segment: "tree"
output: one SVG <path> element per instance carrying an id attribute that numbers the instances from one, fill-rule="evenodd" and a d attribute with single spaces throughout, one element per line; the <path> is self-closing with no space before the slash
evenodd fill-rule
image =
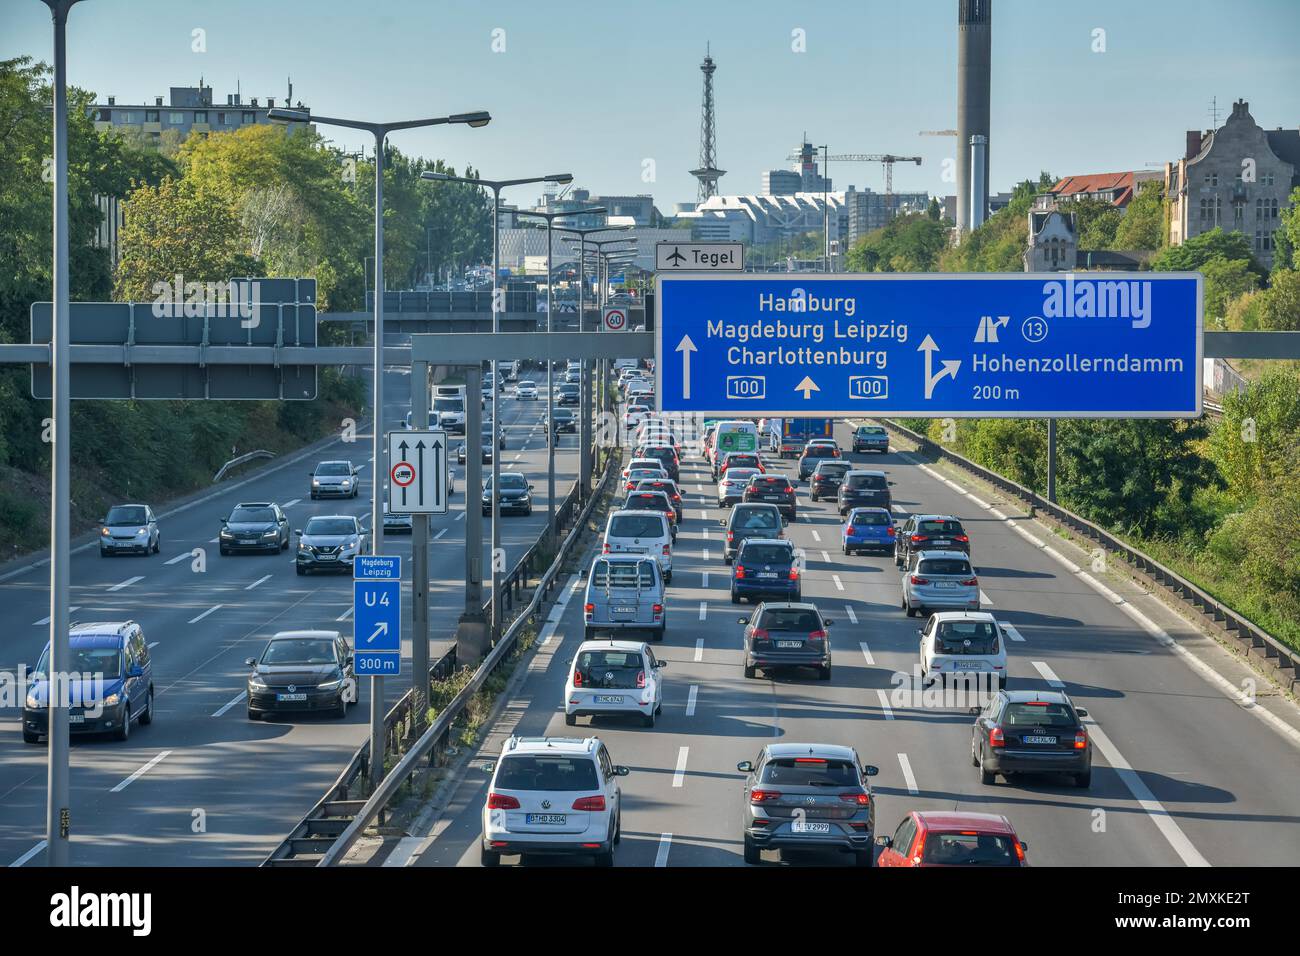
<path id="1" fill-rule="evenodd" d="M 1124 250 L 1157 250 L 1165 245 L 1167 238 L 1166 218 L 1163 182 L 1152 180 L 1141 184 L 1137 193 L 1131 200 L 1115 232 L 1113 248 Z"/>
<path id="2" fill-rule="evenodd" d="M 846 259 L 846 270 L 853 272 L 933 272 L 940 252 L 947 247 L 948 228 L 940 222 L 924 214 L 917 213 L 896 218 L 880 229 L 875 230 L 860 239 L 850 250 Z"/>
<path id="3" fill-rule="evenodd" d="M 1223 400 L 1223 417 L 1210 435 L 1208 449 L 1226 482 L 1227 491 L 1238 504 L 1249 504 L 1263 487 L 1278 477 L 1295 472 L 1297 458 L 1300 454 L 1300 372 L 1292 368 L 1270 368 L 1243 393 L 1229 393 Z"/>
<path id="4" fill-rule="evenodd" d="M 1038 184 L 1025 180 L 1017 186 L 1008 205 L 991 216 L 978 228 L 971 231 L 958 246 L 945 249 L 939 256 L 939 270 L 947 272 L 1023 272 L 1023 254 L 1028 244 L 1028 214 L 1036 194 L 1043 188 L 1048 188 L 1056 182 L 1046 173 L 1042 173 Z"/>
<path id="5" fill-rule="evenodd" d="M 1288 269 L 1274 271 L 1270 285 L 1261 295 L 1260 327 L 1265 330 L 1276 331 L 1300 331 L 1300 271 Z"/>
<path id="6" fill-rule="evenodd" d="M 1115 247 L 1115 240 L 1118 227 L 1122 219 L 1122 213 L 1108 201 L 1087 197 L 1062 203 L 1058 206 L 1061 212 L 1070 212 L 1075 214 L 1079 248 L 1090 250 L 1110 249 Z"/>
<path id="7" fill-rule="evenodd" d="M 1228 260 L 1215 256 L 1203 264 L 1200 270 L 1204 277 L 1204 311 L 1207 323 L 1225 329 L 1225 319 L 1229 304 L 1257 288 L 1259 280 L 1257 274 L 1250 269 L 1250 262 L 1246 259 Z"/>
<path id="8" fill-rule="evenodd" d="M 932 196 L 927 207 L 926 213 L 927 217 L 933 221 L 938 222 L 942 220 L 942 207 L 937 198 Z"/>
<path id="9" fill-rule="evenodd" d="M 1275 271 L 1280 268 L 1293 269 L 1300 268 L 1300 187 L 1295 187 L 1287 200 L 1287 208 L 1282 210 L 1280 216 L 1281 222 L 1280 227 L 1274 234 L 1275 245 L 1274 264 Z"/>
<path id="10" fill-rule="evenodd" d="M 1261 279 L 1266 278 L 1267 273 L 1253 257 L 1249 241 L 1239 232 L 1224 232 L 1220 226 L 1185 240 L 1181 245 L 1164 247 L 1152 261 L 1152 269 L 1156 271 L 1198 271 L 1209 261 L 1216 258 L 1226 260 L 1248 260 L 1251 270 Z"/>
<path id="11" fill-rule="evenodd" d="M 980 464 L 1036 491 L 1045 491 L 1046 468 L 1047 430 L 1045 421 L 998 418 L 979 420 L 964 441 L 964 454 Z"/>

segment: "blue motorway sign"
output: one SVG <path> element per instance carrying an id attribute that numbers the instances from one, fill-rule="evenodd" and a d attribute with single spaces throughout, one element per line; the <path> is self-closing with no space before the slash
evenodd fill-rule
<path id="1" fill-rule="evenodd" d="M 354 640 L 354 671 L 356 675 L 395 675 L 400 673 L 401 649 L 401 560 L 399 556 L 358 556 L 354 562 Z"/>
<path id="2" fill-rule="evenodd" d="M 662 410 L 726 416 L 914 415 L 928 417 L 1196 417 L 1202 413 L 1202 287 L 1199 273 L 1089 273 L 788 275 L 755 274 L 659 275 L 656 282 L 656 393 Z"/>

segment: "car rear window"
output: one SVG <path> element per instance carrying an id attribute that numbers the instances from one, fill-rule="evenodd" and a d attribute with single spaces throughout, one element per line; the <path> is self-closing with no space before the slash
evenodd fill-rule
<path id="1" fill-rule="evenodd" d="M 664 527 L 665 519 L 662 515 L 654 514 L 644 515 L 616 515 L 611 520 L 608 535 L 612 537 L 623 538 L 658 538 L 667 535 Z"/>
<path id="2" fill-rule="evenodd" d="M 946 621 L 939 624 L 935 637 L 935 649 L 938 654 L 972 654 L 976 655 L 996 653 L 998 633 L 996 626 L 992 622 L 982 621 Z"/>
<path id="3" fill-rule="evenodd" d="M 726 462 L 728 469 L 732 467 L 757 467 L 758 463 L 757 456 L 746 454 L 732 454 L 727 457 Z"/>
<path id="4" fill-rule="evenodd" d="M 667 511 L 671 506 L 664 492 L 635 492 L 630 493 L 623 506 L 624 510 L 644 510 Z"/>
<path id="5" fill-rule="evenodd" d="M 645 669 L 645 663 L 638 651 L 611 650 L 587 651 L 580 654 L 575 666 L 584 686 L 603 688 L 636 688 L 639 677 Z"/>
<path id="6" fill-rule="evenodd" d="M 146 512 L 144 506 L 117 506 L 110 509 L 107 515 L 107 524 L 111 525 L 124 524 L 142 524 L 146 522 Z"/>
<path id="7" fill-rule="evenodd" d="M 942 575 L 971 575 L 971 567 L 969 562 L 961 559 L 933 558 L 920 560 L 917 570 L 919 574 Z"/>
<path id="8" fill-rule="evenodd" d="M 853 475 L 847 479 L 847 487 L 851 490 L 884 490 L 888 487 L 887 480 L 884 476 L 872 475 Z"/>
<path id="9" fill-rule="evenodd" d="M 751 475 L 749 485 L 753 487 L 768 491 L 781 490 L 788 490 L 791 486 L 788 478 L 784 476 L 771 476 L 759 474 Z"/>
<path id="10" fill-rule="evenodd" d="M 835 457 L 837 447 L 826 445 L 806 445 L 803 455 L 808 458 Z"/>
<path id="11" fill-rule="evenodd" d="M 756 627 L 770 631 L 782 631 L 808 633 L 822 629 L 820 618 L 816 610 L 783 608 L 769 609 L 764 610 Z"/>
<path id="12" fill-rule="evenodd" d="M 967 832 L 963 833 L 941 833 L 929 832 L 926 837 L 922 859 L 923 864 L 944 865 L 968 865 L 1019 866 L 1011 839 L 1005 835 Z"/>
<path id="13" fill-rule="evenodd" d="M 959 521 L 951 519 L 931 519 L 918 522 L 918 531 L 924 533 L 938 533 L 956 535 L 963 533 L 963 528 Z"/>
<path id="14" fill-rule="evenodd" d="M 892 524 L 892 519 L 887 513 L 876 511 L 854 511 L 849 522 L 856 525 L 883 526 Z"/>
<path id="15" fill-rule="evenodd" d="M 573 757 L 561 755 L 520 755 L 503 758 L 499 766 L 494 787 L 501 790 L 586 791 L 600 789 L 594 761 L 588 757 Z"/>
<path id="16" fill-rule="evenodd" d="M 736 510 L 731 525 L 734 530 L 769 530 L 781 527 L 780 515 L 772 506 L 759 509 Z"/>
<path id="17" fill-rule="evenodd" d="M 652 587 L 655 582 L 652 561 L 613 561 L 599 560 L 594 563 L 591 579 L 592 585 L 598 587 L 625 588 Z"/>
<path id="18" fill-rule="evenodd" d="M 827 475 L 841 477 L 849 471 L 851 467 L 848 463 L 827 461 L 819 464 L 815 470 L 815 474 L 825 476 Z"/>
<path id="19" fill-rule="evenodd" d="M 784 545 L 765 543 L 747 543 L 741 549 L 741 558 L 745 561 L 767 564 L 776 563 L 788 563 L 793 561 L 793 548 Z"/>
<path id="20" fill-rule="evenodd" d="M 1077 726 L 1077 720 L 1071 708 L 1065 704 L 1049 702 L 1027 702 L 1023 703 L 1009 703 L 1002 718 L 1002 723 L 1010 727 L 1039 726 L 1072 727 Z"/>
<path id="21" fill-rule="evenodd" d="M 767 784 L 782 784 L 789 786 L 859 787 L 856 767 L 849 761 L 808 757 L 770 759 L 764 766 L 761 775 L 761 782 Z"/>
<path id="22" fill-rule="evenodd" d="M 759 474 L 758 470 L 754 468 L 733 467 L 728 469 L 725 474 L 724 480 L 728 483 L 745 483 L 753 476 Z"/>
<path id="23" fill-rule="evenodd" d="M 882 435 L 886 434 L 886 430 L 880 426 L 862 426 L 857 429 L 857 434 L 864 436 L 871 435 Z"/>

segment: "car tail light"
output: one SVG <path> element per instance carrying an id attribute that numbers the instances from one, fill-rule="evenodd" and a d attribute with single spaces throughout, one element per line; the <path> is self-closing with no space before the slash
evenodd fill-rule
<path id="1" fill-rule="evenodd" d="M 855 528 L 851 523 L 850 525 L 846 526 L 845 531 L 846 534 L 851 536 L 856 533 Z"/>
<path id="2" fill-rule="evenodd" d="M 989 734 L 988 743 L 990 747 L 1005 747 L 1005 739 L 1003 731 L 1000 727 L 995 726 L 989 729 Z"/>
<path id="3" fill-rule="evenodd" d="M 959 541 L 965 543 L 969 543 L 969 537 L 963 534 L 961 535 L 956 535 L 953 540 Z"/>
<path id="4" fill-rule="evenodd" d="M 751 790 L 750 799 L 750 804 L 760 804 L 768 802 L 772 802 L 780 799 L 782 794 L 778 791 L 760 789 L 756 788 Z"/>
<path id="5" fill-rule="evenodd" d="M 594 613 L 594 603 L 586 603 L 584 606 L 584 610 L 586 614 L 590 614 Z"/>
<path id="6" fill-rule="evenodd" d="M 769 633 L 766 629 L 756 628 L 751 633 L 751 637 L 756 640 L 769 640 Z"/>
<path id="7" fill-rule="evenodd" d="M 733 532 L 729 531 L 727 533 L 727 540 L 730 541 L 734 539 L 734 537 Z"/>
<path id="8" fill-rule="evenodd" d="M 573 675 L 573 681 L 574 686 L 583 686 L 583 679 L 582 672 L 575 668 Z"/>
<path id="9" fill-rule="evenodd" d="M 1086 749 L 1088 739 L 1086 729 L 1080 728 L 1076 733 L 1074 737 L 1074 749 L 1079 750 Z"/>
<path id="10" fill-rule="evenodd" d="M 920 863 L 925 857 L 925 831 L 922 829 L 920 838 L 916 842 L 916 852 L 912 856 L 913 862 Z M 906 849 L 899 852 L 907 853 Z"/>
<path id="11" fill-rule="evenodd" d="M 737 579 L 743 579 L 745 575 L 745 570 L 743 565 L 737 564 L 734 567 L 734 577 Z"/>
<path id="12" fill-rule="evenodd" d="M 603 795 L 580 797 L 572 804 L 572 809 L 578 811 L 601 812 L 605 810 L 606 804 L 605 799 Z"/>
<path id="13" fill-rule="evenodd" d="M 960 582 L 961 585 L 967 587 L 976 587 L 979 583 L 976 577 L 971 578 Z"/>
<path id="14" fill-rule="evenodd" d="M 910 582 L 915 585 L 925 585 L 930 583 L 928 579 L 913 574 L 910 578 Z"/>
<path id="15" fill-rule="evenodd" d="M 918 543 L 925 540 L 925 536 L 917 534 L 912 534 L 910 540 L 914 543 Z"/>
<path id="16" fill-rule="evenodd" d="M 609 543 L 605 542 L 603 545 L 603 553 L 608 554 L 611 550 Z"/>
<path id="17" fill-rule="evenodd" d="M 789 573 L 789 580 L 797 580 L 799 575 L 799 571 L 797 567 L 792 566 Z"/>
<path id="18" fill-rule="evenodd" d="M 824 758 L 806 757 L 799 758 L 795 758 L 795 763 L 803 763 L 824 764 L 828 762 Z"/>
<path id="19" fill-rule="evenodd" d="M 888 537 L 895 537 L 896 531 L 894 527 L 890 525 L 887 530 Z"/>
<path id="20" fill-rule="evenodd" d="M 818 630 L 816 631 L 812 631 L 808 636 L 808 642 L 818 642 L 826 640 L 826 630 Z"/>
<path id="21" fill-rule="evenodd" d="M 520 805 L 519 800 L 512 796 L 494 793 L 489 793 L 487 805 L 488 809 L 508 810 L 509 809 L 519 809 Z"/>
<path id="22" fill-rule="evenodd" d="M 870 802 L 870 795 L 864 791 L 858 792 L 848 792 L 839 794 L 839 799 L 844 802 L 851 803 L 855 803 L 860 806 L 868 806 Z"/>
<path id="23" fill-rule="evenodd" d="M 1025 863 L 1025 851 L 1023 846 L 1019 840 L 1015 839 L 1013 841 L 1015 852 L 1020 863 Z"/>
<path id="24" fill-rule="evenodd" d="M 663 612 L 663 604 L 654 604 L 652 607 L 652 612 L 656 617 L 661 615 Z"/>
<path id="25" fill-rule="evenodd" d="M 666 556 L 670 555 L 670 548 L 669 544 L 664 544 L 662 547 L 662 555 Z"/>
<path id="26" fill-rule="evenodd" d="M 645 688 L 646 684 L 645 670 L 638 671 L 636 686 L 640 689 Z"/>

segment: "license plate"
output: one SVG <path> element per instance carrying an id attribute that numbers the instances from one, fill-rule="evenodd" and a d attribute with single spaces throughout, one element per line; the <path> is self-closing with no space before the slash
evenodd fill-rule
<path id="1" fill-rule="evenodd" d="M 816 834 L 830 833 L 830 824 L 823 822 L 805 822 L 792 824 L 792 830 L 795 832 L 800 832 Z"/>
<path id="2" fill-rule="evenodd" d="M 1031 735 L 1022 737 L 1023 742 L 1029 744 L 1057 744 L 1057 736 Z"/>
<path id="3" fill-rule="evenodd" d="M 70 724 L 81 724 L 85 722 L 85 718 L 84 714 L 70 714 L 68 718 Z"/>
<path id="4" fill-rule="evenodd" d="M 338 556 L 334 554 L 319 554 L 318 558 L 325 561 L 336 560 Z"/>
<path id="5" fill-rule="evenodd" d="M 790 640 L 779 640 L 775 642 L 777 648 L 786 649 L 801 649 L 804 645 L 802 641 Z"/>
<path id="6" fill-rule="evenodd" d="M 930 545 L 935 547 L 942 546 L 946 546 L 951 544 L 951 540 L 939 540 L 937 539 L 929 542 Z"/>
<path id="7" fill-rule="evenodd" d="M 566 814 L 527 813 L 526 816 L 526 823 L 532 825 L 564 825 L 567 819 Z"/>
<path id="8" fill-rule="evenodd" d="M 977 670 L 982 669 L 983 665 L 982 662 L 965 662 L 959 661 L 954 664 L 955 669 L 960 670 Z"/>
<path id="9" fill-rule="evenodd" d="M 612 612 L 619 614 L 635 614 L 637 608 L 633 607 L 614 607 Z"/>
<path id="10" fill-rule="evenodd" d="M 951 589 L 957 586 L 955 582 L 950 582 L 940 581 L 936 583 L 936 587 L 940 588 Z"/>
<path id="11" fill-rule="evenodd" d="M 596 703 L 613 704 L 623 704 L 625 699 L 623 695 L 596 695 L 594 699 Z"/>
<path id="12" fill-rule="evenodd" d="M 774 572 L 760 572 L 756 577 L 763 579 L 775 579 L 778 575 Z"/>
<path id="13" fill-rule="evenodd" d="M 765 501 L 776 501 L 780 499 L 780 496 L 776 494 L 769 494 L 761 497 Z"/>
<path id="14" fill-rule="evenodd" d="M 296 693 L 292 694 L 286 693 L 277 693 L 277 701 L 282 702 L 296 702 L 305 701 L 307 696 L 305 693 Z"/>

